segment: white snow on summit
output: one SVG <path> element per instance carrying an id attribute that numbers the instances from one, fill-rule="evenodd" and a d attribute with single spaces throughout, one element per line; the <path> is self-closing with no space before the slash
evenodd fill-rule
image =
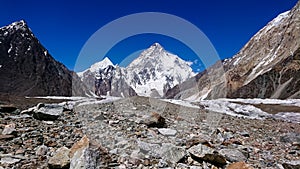
<path id="1" fill-rule="evenodd" d="M 159 43 L 152 44 L 152 46 L 141 53 L 140 56 L 130 63 L 126 68 L 128 75 L 128 84 L 136 91 L 138 95 L 143 96 L 161 97 L 167 89 L 171 88 L 180 83 L 194 76 L 195 74 L 190 66 L 191 62 L 184 61 L 179 57 L 166 51 Z M 156 95 L 159 94 L 159 96 Z"/>
<path id="2" fill-rule="evenodd" d="M 106 79 L 104 76 L 112 75 L 114 77 L 106 77 L 114 79 L 111 81 L 118 83 L 127 83 L 139 96 L 155 97 L 159 98 L 163 96 L 167 90 L 173 87 L 178 84 L 183 82 L 189 78 L 193 77 L 195 74 L 190 66 L 191 62 L 184 61 L 179 57 L 166 51 L 159 43 L 155 43 L 149 48 L 143 51 L 139 56 L 139 57 L 132 61 L 126 68 L 115 66 L 113 64 L 108 58 L 94 64 L 88 69 L 82 72 L 77 73 L 82 80 L 83 81 L 89 81 L 89 85 L 93 85 L 93 77 L 103 77 L 100 79 Z M 113 72 L 115 73 L 105 74 L 104 72 L 104 69 L 111 65 L 117 69 Z M 99 75 L 100 72 L 104 73 L 103 75 Z M 115 85 L 120 86 L 121 84 Z M 103 72 L 99 70 L 103 70 Z"/>
<path id="3" fill-rule="evenodd" d="M 82 78 L 84 73 L 89 71 L 93 73 L 95 73 L 99 71 L 99 69 L 103 69 L 110 65 L 113 66 L 114 66 L 110 59 L 107 57 L 105 57 L 102 61 L 95 63 L 92 65 L 91 66 L 91 67 L 81 72 L 79 72 L 77 73 L 80 78 Z"/>

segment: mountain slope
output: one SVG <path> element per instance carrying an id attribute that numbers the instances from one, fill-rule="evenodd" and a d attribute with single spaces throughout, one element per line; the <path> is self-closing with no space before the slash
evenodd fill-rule
<path id="1" fill-rule="evenodd" d="M 1 81 L 0 86 L 0 93 L 8 93 L 13 95 L 30 96 L 56 95 L 71 96 L 72 94 L 72 81 L 74 82 L 73 85 L 78 87 L 73 91 L 75 95 L 82 95 L 86 92 L 82 88 L 81 82 L 75 73 L 70 71 L 62 64 L 54 60 L 47 50 L 42 46 L 38 40 L 33 34 L 25 22 L 26 21 L 19 21 L 7 26 L 0 28 L 0 77 Z"/>
<path id="2" fill-rule="evenodd" d="M 281 14 L 269 23 L 250 39 L 250 41 L 242 48 L 240 52 L 231 59 L 226 60 L 219 66 L 214 65 L 205 72 L 201 74 L 198 80 L 198 85 L 193 87 L 175 91 L 175 88 L 168 91 L 165 97 L 170 98 L 174 98 L 187 99 L 191 98 L 195 99 L 227 97 L 231 97 L 233 98 L 240 97 L 244 98 L 251 97 L 270 98 L 289 98 L 287 97 L 299 98 L 299 94 L 297 95 L 299 88 L 294 86 L 298 83 L 298 70 L 299 62 L 297 61 L 299 48 L 300 48 L 300 0 L 293 9 L 287 12 Z M 196 94 L 188 94 L 186 93 L 193 88 Z M 280 76 L 285 78 L 272 78 L 272 76 Z M 210 82 L 206 82 L 208 78 Z"/>
<path id="3" fill-rule="evenodd" d="M 95 88 L 95 94 L 99 96 L 103 95 L 107 95 L 121 97 L 126 97 L 135 96 L 137 95 L 135 91 L 131 88 L 126 81 L 126 76 L 123 68 L 116 66 L 109 65 L 108 67 L 99 70 L 93 78 L 94 78 Z"/>
<path id="4" fill-rule="evenodd" d="M 100 76 L 99 73 L 99 71 L 104 69 L 110 66 L 112 66 L 114 67 L 113 63 L 111 62 L 109 58 L 105 57 L 103 60 L 92 65 L 91 66 L 91 67 L 82 72 L 79 72 L 77 73 L 79 77 L 80 77 L 82 82 L 87 86 L 89 90 L 94 92 L 95 90 L 95 77 Z"/>

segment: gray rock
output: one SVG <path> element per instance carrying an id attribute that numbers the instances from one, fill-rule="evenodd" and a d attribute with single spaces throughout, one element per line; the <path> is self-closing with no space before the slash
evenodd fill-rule
<path id="1" fill-rule="evenodd" d="M 175 136 L 177 132 L 177 131 L 172 129 L 166 128 L 161 128 L 157 130 L 159 131 L 159 133 L 165 136 Z"/>
<path id="2" fill-rule="evenodd" d="M 97 162 L 98 157 L 99 159 L 100 145 L 90 143 L 89 138 L 88 140 L 87 136 L 83 136 L 81 140 L 77 142 L 72 146 L 70 154 L 71 158 L 71 160 L 70 169 L 92 169 L 96 168 Z"/>
<path id="3" fill-rule="evenodd" d="M 239 133 L 240 135 L 246 137 L 250 137 L 250 135 L 247 131 L 243 131 Z"/>
<path id="4" fill-rule="evenodd" d="M 187 153 L 185 149 L 180 147 L 178 147 L 172 144 L 168 143 L 162 145 L 162 150 L 160 151 L 162 151 L 161 155 L 164 160 L 166 161 L 174 164 L 178 162 L 184 157 L 188 154 Z"/>
<path id="5" fill-rule="evenodd" d="M 87 153 L 88 150 L 87 147 L 86 148 L 78 150 L 79 151 L 76 151 L 71 160 L 71 162 L 70 169 L 86 169 L 88 165 L 87 160 L 86 162 L 86 157 L 85 157 Z"/>
<path id="6" fill-rule="evenodd" d="M 297 161 L 292 161 L 284 163 L 283 165 L 284 169 L 300 169 L 300 160 L 295 160 Z"/>
<path id="7" fill-rule="evenodd" d="M 286 143 L 292 143 L 296 142 L 300 143 L 300 133 L 289 133 L 285 135 L 281 137 L 280 136 L 280 141 Z"/>
<path id="8" fill-rule="evenodd" d="M 222 155 L 225 156 L 225 157 L 228 161 L 233 162 L 246 161 L 247 159 L 244 155 L 243 153 L 238 150 L 234 149 L 223 149 L 218 152 Z"/>
<path id="9" fill-rule="evenodd" d="M 0 163 L 1 164 L 13 164 L 17 163 L 21 161 L 21 159 L 18 159 L 10 157 L 3 157 L 5 158 L 1 158 Z"/>
<path id="10" fill-rule="evenodd" d="M 180 169 L 184 169 L 189 168 L 189 166 L 185 164 L 181 163 L 177 164 L 177 167 L 176 168 Z"/>
<path id="11" fill-rule="evenodd" d="M 138 147 L 140 148 L 140 152 L 144 154 L 150 155 L 158 158 L 161 157 L 161 146 L 158 144 L 149 143 L 141 141 L 136 142 L 138 143 Z"/>
<path id="12" fill-rule="evenodd" d="M 59 169 L 57 168 L 62 169 L 69 168 L 70 166 L 70 159 L 69 155 L 70 151 L 69 149 L 65 147 L 63 147 L 59 148 L 55 153 L 54 156 L 49 159 L 48 164 L 49 168 L 52 169 Z"/>
<path id="13" fill-rule="evenodd" d="M 73 111 L 75 104 L 75 102 L 64 102 L 66 103 L 63 103 L 63 106 L 62 104 L 64 111 Z"/>
<path id="14" fill-rule="evenodd" d="M 227 140 L 235 137 L 234 136 L 232 133 L 232 132 L 224 132 L 223 137 L 226 141 Z"/>
<path id="15" fill-rule="evenodd" d="M 2 135 L 13 135 L 16 131 L 15 127 L 16 127 L 14 123 L 10 123 L 12 124 L 5 125 L 5 127 L 3 131 L 2 130 Z"/>
<path id="16" fill-rule="evenodd" d="M 188 150 L 188 151 L 193 159 L 196 161 L 200 162 L 204 161 L 208 162 L 217 166 L 222 166 L 226 165 L 226 161 L 225 157 L 220 154 L 213 149 L 207 146 L 200 144 L 197 145 L 192 147 Z"/>
<path id="17" fill-rule="evenodd" d="M 194 156 L 201 158 L 202 158 L 207 154 L 213 154 L 214 152 L 215 151 L 211 148 L 207 146 L 200 144 L 193 146 L 189 149 L 188 148 L 188 152 Z"/>
<path id="18" fill-rule="evenodd" d="M 42 156 L 47 154 L 48 148 L 47 146 L 43 145 L 42 145 L 38 147 L 36 151 L 36 155 L 38 156 Z"/>
<path id="19" fill-rule="evenodd" d="M 46 105 L 42 107 L 41 107 L 35 111 L 34 110 L 33 116 L 35 119 L 48 121 L 52 121 L 57 119 L 63 112 L 63 106 L 55 104 L 50 104 Z M 39 107 L 38 105 L 37 108 Z"/>
<path id="20" fill-rule="evenodd" d="M 156 127 L 161 128 L 166 126 L 165 119 L 166 118 L 163 118 L 160 114 L 153 112 L 154 113 L 150 113 L 152 114 L 148 116 L 145 116 L 143 120 L 144 121 L 144 125 L 145 124 L 149 127 Z"/>

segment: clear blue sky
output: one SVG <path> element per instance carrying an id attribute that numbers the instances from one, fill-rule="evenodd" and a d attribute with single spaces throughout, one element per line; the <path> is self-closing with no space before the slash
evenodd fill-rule
<path id="1" fill-rule="evenodd" d="M 82 47 L 92 34 L 107 23 L 126 15 L 141 12 L 161 12 L 175 15 L 187 20 L 195 25 L 206 34 L 216 49 L 222 59 L 230 57 L 237 53 L 254 34 L 271 20 L 279 14 L 290 9 L 296 4 L 297 0 L 254 0 L 248 1 L 234 0 L 211 0 L 207 1 L 187 0 L 117 0 L 71 1 L 60 1 L 56 0 L 48 1 L 26 0 L 13 0 L 9 1 L 2 1 L 0 8 L 0 27 L 15 21 L 23 19 L 27 22 L 33 32 L 55 59 L 65 64 L 69 69 L 73 69 L 78 55 Z M 133 37 L 123 41 L 117 45 L 107 54 L 114 63 L 120 63 L 123 54 L 127 55 L 137 50 L 146 48 L 153 43 L 157 41 L 161 43 L 166 49 L 181 56 L 186 60 L 190 60 L 187 55 L 192 55 L 188 48 L 181 44 L 182 49 L 173 46 L 180 43 L 166 37 L 154 35 L 140 35 L 142 36 Z M 199 69 L 194 66 L 194 70 Z"/>

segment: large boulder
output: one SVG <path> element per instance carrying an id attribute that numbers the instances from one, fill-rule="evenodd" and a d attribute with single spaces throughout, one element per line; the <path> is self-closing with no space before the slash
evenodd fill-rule
<path id="1" fill-rule="evenodd" d="M 40 108 L 32 114 L 35 119 L 49 121 L 53 121 L 59 118 L 59 117 L 63 112 L 63 106 L 56 104 L 48 104 Z"/>

